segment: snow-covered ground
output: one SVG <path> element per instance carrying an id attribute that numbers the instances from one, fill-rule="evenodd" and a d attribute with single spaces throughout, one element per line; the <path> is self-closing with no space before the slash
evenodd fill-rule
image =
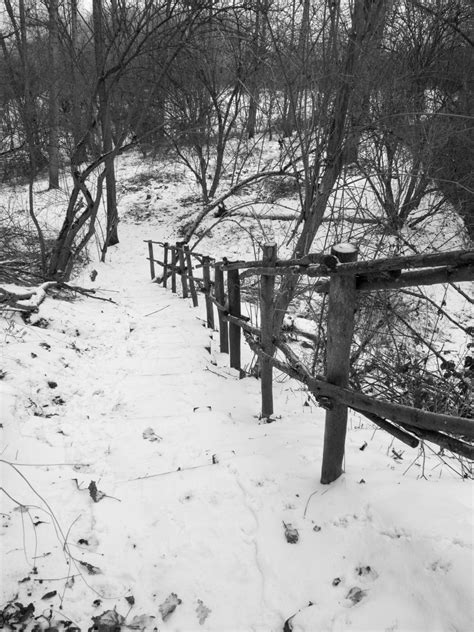
<path id="1" fill-rule="evenodd" d="M 148 185 L 142 181 L 122 193 L 121 245 L 110 250 L 106 263 L 91 261 L 74 282 L 97 289 L 97 296 L 111 301 L 87 298 L 68 301 L 48 297 L 30 323 L 2 318 L 1 429 L 0 611 L 7 623 L 19 630 L 112 630 L 251 632 L 389 631 L 466 632 L 473 626 L 473 485 L 459 476 L 454 462 L 438 458 L 428 447 L 425 454 L 410 450 L 357 415 L 351 415 L 346 454 L 346 473 L 330 487 L 319 483 L 325 417 L 298 384 L 275 375 L 276 420 L 270 424 L 259 423 L 259 382 L 251 377 L 240 379 L 228 366 L 228 357 L 218 353 L 218 337 L 205 327 L 205 310 L 150 282 L 145 239 L 175 239 L 178 190 L 171 180 Z M 239 247 L 229 232 L 223 254 Z M 181 198 L 190 194 L 181 178 Z M 94 268 L 99 274 L 93 283 L 88 276 Z"/>

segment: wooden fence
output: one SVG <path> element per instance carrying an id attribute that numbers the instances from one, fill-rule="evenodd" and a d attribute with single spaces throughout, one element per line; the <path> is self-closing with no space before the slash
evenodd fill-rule
<path id="1" fill-rule="evenodd" d="M 326 410 L 321 482 L 326 484 L 336 480 L 342 474 L 348 408 L 351 408 L 411 447 L 417 447 L 420 439 L 429 441 L 469 459 L 474 459 L 474 420 L 427 411 L 372 397 L 349 388 L 350 355 L 358 293 L 440 283 L 469 281 L 474 279 L 474 249 L 363 261 L 357 261 L 357 248 L 350 244 L 335 244 L 330 255 L 313 253 L 299 259 L 278 260 L 276 243 L 263 246 L 261 261 L 217 261 L 208 256 L 194 252 L 183 241 L 173 244 L 147 240 L 151 279 L 176 293 L 180 282 L 183 298 L 191 298 L 196 307 L 201 294 L 205 298 L 207 327 L 219 330 L 220 351 L 229 354 L 230 366 L 241 373 L 241 334 L 259 358 L 261 382 L 261 417 L 269 419 L 273 414 L 272 372 L 274 368 L 305 384 L 316 399 Z M 311 375 L 282 337 L 274 333 L 275 276 L 302 275 L 327 278 L 311 287 L 318 292 L 328 294 L 327 350 L 326 351 L 326 376 Z M 260 327 L 251 324 L 241 311 L 241 280 L 250 276 L 260 276 Z M 163 249 L 162 259 L 155 259 L 154 245 Z M 162 267 L 161 277 L 156 275 L 155 263 Z M 217 312 L 217 324 L 214 317 L 214 306 Z"/>

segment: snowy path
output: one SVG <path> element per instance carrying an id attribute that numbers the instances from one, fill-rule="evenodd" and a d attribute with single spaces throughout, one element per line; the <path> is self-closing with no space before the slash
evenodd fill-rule
<path id="1" fill-rule="evenodd" d="M 258 424 L 259 384 L 254 378 L 239 380 L 225 366 L 226 358 L 216 353 L 201 309 L 148 281 L 143 239 L 151 235 L 141 226 L 127 226 L 124 242 L 98 270 L 97 286 L 117 304 L 86 300 L 72 303 L 47 299 L 38 315 L 49 322 L 46 329 L 21 325 L 5 335 L 5 379 L 1 381 L 4 459 L 21 463 L 68 464 L 20 468 L 42 498 L 7 463 L 2 465 L 2 485 L 16 501 L 33 506 L 27 513 L 2 496 L 2 601 L 34 602 L 37 615 L 53 606 L 56 620 L 70 618 L 86 631 L 92 618 L 116 607 L 118 621 L 139 629 L 168 631 L 277 632 L 294 613 L 289 629 L 311 632 L 318 630 L 468 631 L 472 614 L 472 490 L 435 459 L 427 468 L 428 480 L 418 480 L 419 462 L 405 472 L 417 455 L 394 443 L 403 460 L 392 459 L 390 438 L 357 419 L 348 439 L 347 474 L 330 488 L 318 485 L 322 441 L 323 411 L 303 404 L 307 397 L 288 381 L 276 387 L 276 409 L 282 418 L 269 425 Z M 164 622 L 160 607 L 173 592 L 181 602 Z M 298 529 L 299 541 L 292 545 L 285 540 L 284 523 Z M 63 532 L 57 536 L 45 507 L 47 500 Z M 95 503 L 88 490 L 91 481 L 107 496 Z M 63 555 L 63 535 L 76 562 Z M 78 283 L 90 286 L 86 271 Z"/>

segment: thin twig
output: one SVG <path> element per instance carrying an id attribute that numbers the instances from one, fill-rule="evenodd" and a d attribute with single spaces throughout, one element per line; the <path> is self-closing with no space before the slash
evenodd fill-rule
<path id="1" fill-rule="evenodd" d="M 469 302 L 472 304 L 474 304 L 474 298 L 473 298 L 466 293 L 454 283 L 450 283 L 450 286 L 454 289 Z"/>
<path id="2" fill-rule="evenodd" d="M 74 467 L 79 466 L 84 467 L 88 467 L 91 465 L 87 463 L 65 463 L 67 462 L 61 463 L 24 463 L 12 462 L 2 458 L 0 458 L 0 462 L 2 462 L 8 465 L 26 467 L 42 467 L 65 466 L 69 466 Z"/>
<path id="3" fill-rule="evenodd" d="M 167 305 L 163 307 L 150 313 L 144 315 L 144 317 L 150 316 L 154 314 L 158 313 L 164 310 L 170 306 L 171 305 Z"/>
<path id="4" fill-rule="evenodd" d="M 41 583 L 48 581 L 60 581 L 67 580 L 80 576 L 79 574 L 74 574 L 76 575 L 64 576 L 66 577 L 52 578 L 43 578 L 45 577 L 39 578 L 33 578 L 33 581 Z"/>
<path id="5" fill-rule="evenodd" d="M 309 496 L 305 506 L 303 517 L 305 520 L 307 511 L 311 498 L 318 493 L 319 493 L 320 490 L 317 490 L 312 493 Z"/>
<path id="6" fill-rule="evenodd" d="M 103 301 L 108 303 L 117 304 L 117 302 L 110 298 L 106 298 L 98 296 L 95 296 L 97 290 L 90 288 L 84 288 L 77 286 L 72 286 L 63 282 L 58 283 L 59 288 L 60 287 L 86 296 L 93 299 Z"/>
<path id="7" fill-rule="evenodd" d="M 124 482 L 130 482 L 147 479 L 151 478 L 164 476 L 181 472 L 192 470 L 209 467 L 217 464 L 217 462 L 215 463 L 212 462 L 210 463 L 194 466 L 183 468 L 179 467 L 178 469 L 159 473 L 148 475 L 140 476 L 136 478 L 129 479 Z"/>

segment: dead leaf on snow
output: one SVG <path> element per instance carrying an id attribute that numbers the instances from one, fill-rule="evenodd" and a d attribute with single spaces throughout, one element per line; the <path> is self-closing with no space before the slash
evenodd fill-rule
<path id="1" fill-rule="evenodd" d="M 143 632 L 154 629 L 153 624 L 155 617 L 150 615 L 139 615 L 134 617 L 130 623 L 125 626 L 129 629 L 134 630 L 139 630 Z"/>
<path id="2" fill-rule="evenodd" d="M 102 573 L 101 569 L 89 563 L 83 561 L 79 561 L 79 564 L 85 568 L 86 568 L 87 572 L 91 575 L 101 574 Z"/>
<path id="3" fill-rule="evenodd" d="M 117 612 L 115 608 L 112 610 L 108 610 L 97 616 L 92 618 L 95 625 L 89 628 L 89 632 L 120 632 L 121 627 L 125 620 L 125 618 Z"/>
<path id="4" fill-rule="evenodd" d="M 366 596 L 367 592 L 358 587 L 355 587 L 351 588 L 346 596 L 346 599 L 350 600 L 354 605 L 358 603 Z"/>
<path id="5" fill-rule="evenodd" d="M 33 603 L 31 603 L 26 606 L 19 602 L 14 602 L 12 601 L 7 604 L 4 609 L 0 611 L 0 619 L 4 625 L 6 624 L 12 627 L 16 624 L 25 624 L 33 618 L 35 610 Z M 25 626 L 20 629 L 25 629 L 26 625 Z"/>
<path id="6" fill-rule="evenodd" d="M 159 607 L 159 610 L 161 614 L 163 621 L 166 621 L 169 617 L 175 610 L 177 606 L 181 604 L 182 602 L 175 593 L 171 593 Z"/>
<path id="7" fill-rule="evenodd" d="M 154 429 L 150 427 L 148 427 L 143 431 L 142 435 L 144 439 L 149 441 L 152 442 L 157 442 L 162 441 L 162 437 L 161 437 L 155 433 Z"/>
<path id="8" fill-rule="evenodd" d="M 75 580 L 74 576 L 72 576 L 66 581 L 65 586 L 66 588 L 70 589 L 74 586 Z"/>
<path id="9" fill-rule="evenodd" d="M 196 611 L 198 618 L 199 624 L 202 625 L 204 624 L 211 611 L 203 602 L 203 601 L 199 599 L 197 603 Z"/>
<path id="10" fill-rule="evenodd" d="M 88 487 L 89 493 L 94 502 L 98 502 L 103 499 L 106 495 L 106 494 L 98 490 L 97 486 L 95 481 L 91 480 Z"/>
<path id="11" fill-rule="evenodd" d="M 289 524 L 283 522 L 285 533 L 285 537 L 288 543 L 297 543 L 299 539 L 299 534 L 296 528 L 294 528 L 291 524 L 287 523 Z"/>

